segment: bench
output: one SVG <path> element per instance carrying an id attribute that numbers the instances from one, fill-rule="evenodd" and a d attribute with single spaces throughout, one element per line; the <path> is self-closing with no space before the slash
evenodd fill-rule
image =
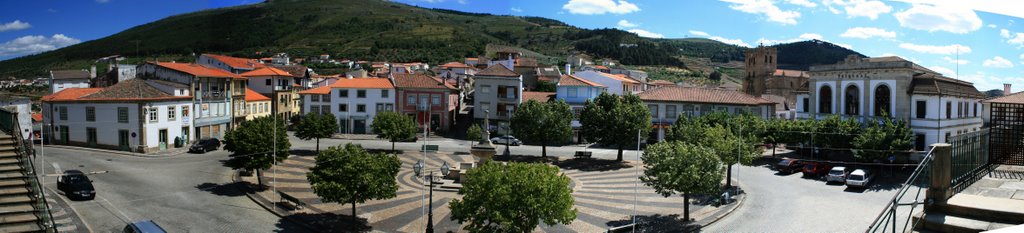
<path id="1" fill-rule="evenodd" d="M 574 155 L 574 158 L 591 158 L 592 154 L 592 152 L 590 151 L 576 151 Z"/>
<path id="2" fill-rule="evenodd" d="M 439 150 L 439 146 L 437 145 L 422 145 L 421 147 L 421 151 L 430 152 L 435 152 Z"/>
<path id="3" fill-rule="evenodd" d="M 302 208 L 307 205 L 297 198 L 294 197 L 281 191 L 277 191 L 282 200 L 278 202 L 292 209 L 302 209 Z"/>

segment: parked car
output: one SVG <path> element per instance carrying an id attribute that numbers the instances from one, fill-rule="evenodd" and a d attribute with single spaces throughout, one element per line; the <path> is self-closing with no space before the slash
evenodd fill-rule
<path id="1" fill-rule="evenodd" d="M 804 166 L 802 171 L 804 176 L 811 177 L 819 177 L 828 174 L 832 167 L 829 163 L 813 162 L 806 162 Z"/>
<path id="2" fill-rule="evenodd" d="M 492 143 L 495 144 L 506 144 L 506 143 L 510 145 L 517 146 L 522 145 L 522 143 L 518 138 L 517 140 L 514 136 L 508 135 L 504 135 L 506 136 L 502 136 L 491 138 Z"/>
<path id="3" fill-rule="evenodd" d="M 199 140 L 195 143 L 189 148 L 189 152 L 204 153 L 208 151 L 216 150 L 220 147 L 221 143 L 219 139 L 215 138 L 205 138 Z"/>
<path id="4" fill-rule="evenodd" d="M 58 189 L 64 192 L 65 196 L 72 200 L 91 200 L 95 198 L 95 190 L 91 180 L 80 170 L 66 170 L 58 179 L 58 184 L 57 182 Z"/>
<path id="5" fill-rule="evenodd" d="M 870 183 L 873 179 L 873 174 L 866 171 L 862 169 L 857 169 L 850 173 L 845 182 L 848 187 L 856 187 L 863 188 L 868 187 Z"/>
<path id="6" fill-rule="evenodd" d="M 151 220 L 146 219 L 130 223 L 123 228 L 123 233 L 167 233 L 164 229 Z"/>
<path id="7" fill-rule="evenodd" d="M 836 182 L 845 183 L 847 175 L 849 175 L 850 171 L 848 167 L 842 166 L 836 166 L 831 168 L 826 176 L 826 181 L 827 183 Z"/>
<path id="8" fill-rule="evenodd" d="M 803 167 L 801 162 L 797 160 L 793 159 L 784 159 L 777 163 L 776 166 L 777 170 L 781 173 L 786 173 L 790 174 L 793 173 L 800 172 L 802 168 Z"/>

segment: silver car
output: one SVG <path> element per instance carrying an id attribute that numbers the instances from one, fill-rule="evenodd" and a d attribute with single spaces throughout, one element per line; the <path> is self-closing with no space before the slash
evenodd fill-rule
<path id="1" fill-rule="evenodd" d="M 847 168 L 842 166 L 837 166 L 832 168 L 826 176 L 826 182 L 835 182 L 844 183 L 846 182 L 846 178 L 848 174 Z"/>
<path id="2" fill-rule="evenodd" d="M 518 138 L 517 140 L 514 136 L 508 135 L 504 135 L 506 136 L 501 136 L 492 138 L 490 139 L 493 145 L 494 144 L 506 144 L 516 146 L 522 145 L 522 143 Z"/>
<path id="3" fill-rule="evenodd" d="M 854 187 L 865 188 L 869 185 L 873 178 L 873 174 L 869 173 L 866 171 L 861 169 L 857 169 L 850 173 L 847 178 L 845 183 L 849 187 Z"/>

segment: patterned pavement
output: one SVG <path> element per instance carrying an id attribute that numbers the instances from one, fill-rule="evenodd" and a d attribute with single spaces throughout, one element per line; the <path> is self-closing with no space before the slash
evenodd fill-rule
<path id="1" fill-rule="evenodd" d="M 639 216 L 681 214 L 683 210 L 683 198 L 678 196 L 663 197 L 641 183 L 635 186 L 638 179 L 634 168 L 606 171 L 562 170 L 572 181 L 578 218 L 569 225 L 541 226 L 534 232 L 604 232 L 612 225 L 620 225 L 633 214 L 634 188 L 638 190 L 636 198 L 637 203 L 636 210 Z M 384 200 L 373 200 L 357 205 L 357 214 L 364 219 L 376 230 L 387 232 L 418 232 L 425 228 L 427 189 L 414 175 L 412 165 L 424 157 L 418 152 L 408 152 L 399 156 L 402 166 L 397 178 L 399 189 L 395 198 Z M 331 212 L 342 215 L 351 215 L 351 205 L 332 203 L 321 203 L 319 198 L 313 193 L 305 175 L 314 164 L 314 156 L 293 156 L 262 174 L 268 185 L 274 186 L 276 177 L 276 189 L 298 198 L 309 206 L 302 212 L 315 213 Z M 460 197 L 455 191 L 438 191 L 435 184 L 433 201 L 434 225 L 437 232 L 459 232 L 459 223 L 450 220 L 449 201 Z M 471 155 L 439 152 L 429 154 L 425 161 L 428 169 L 438 170 L 443 162 L 447 162 L 451 165 L 475 161 Z M 698 219 L 710 214 L 715 210 L 706 206 L 691 204 L 691 217 Z"/>

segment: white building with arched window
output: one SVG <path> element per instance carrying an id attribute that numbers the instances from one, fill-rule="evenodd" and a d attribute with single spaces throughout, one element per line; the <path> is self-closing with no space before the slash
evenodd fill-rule
<path id="1" fill-rule="evenodd" d="M 899 57 L 864 58 L 852 55 L 837 64 L 813 66 L 809 70 L 810 80 L 797 91 L 797 117 L 804 119 L 820 119 L 833 115 L 839 115 L 845 118 L 855 118 L 862 121 L 884 117 L 891 117 L 909 122 L 915 137 L 915 151 L 926 151 L 928 146 L 934 143 L 945 142 L 948 137 L 979 130 L 983 126 L 981 101 L 986 97 L 974 87 L 972 83 L 947 77 Z"/>

